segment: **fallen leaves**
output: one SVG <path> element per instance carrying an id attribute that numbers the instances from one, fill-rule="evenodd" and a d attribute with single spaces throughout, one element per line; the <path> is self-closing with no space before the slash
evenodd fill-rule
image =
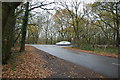
<path id="1" fill-rule="evenodd" d="M 52 72 L 46 68 L 43 68 L 42 65 L 43 65 L 47 62 L 43 59 L 42 60 L 42 55 L 38 54 L 33 51 L 35 49 L 32 47 L 26 47 L 26 51 L 22 53 L 20 53 L 20 55 L 15 57 L 15 60 L 13 62 L 15 63 L 11 64 L 3 65 L 3 69 L 2 76 L 4 78 L 45 78 L 49 76 L 51 73 L 52 75 Z"/>

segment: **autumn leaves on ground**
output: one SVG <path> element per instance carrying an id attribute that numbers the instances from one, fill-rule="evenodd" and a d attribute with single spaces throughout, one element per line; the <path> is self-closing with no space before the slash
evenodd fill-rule
<path id="1" fill-rule="evenodd" d="M 27 46 L 25 52 L 19 53 L 21 52 L 18 52 L 19 48 L 13 49 L 13 53 L 12 58 L 11 57 L 8 61 L 8 64 L 4 65 L 3 64 L 2 77 L 5 78 L 70 78 L 68 77 L 73 78 L 101 78 L 106 77 L 101 74 L 94 72 L 91 70 L 87 68 L 74 64 L 70 62 L 65 61 L 61 59 L 51 55 L 45 52 L 39 50 L 33 47 Z"/>

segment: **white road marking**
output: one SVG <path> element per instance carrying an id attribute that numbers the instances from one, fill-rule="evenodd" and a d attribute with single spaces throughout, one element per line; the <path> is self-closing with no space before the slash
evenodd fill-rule
<path id="1" fill-rule="evenodd" d="M 116 63 L 111 63 L 114 65 L 120 65 L 120 64 Z"/>

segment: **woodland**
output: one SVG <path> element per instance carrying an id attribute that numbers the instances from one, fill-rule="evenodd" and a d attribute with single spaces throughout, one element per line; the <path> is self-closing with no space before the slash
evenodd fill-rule
<path id="1" fill-rule="evenodd" d="M 110 53 L 114 52 L 112 53 L 120 54 L 119 50 L 120 40 L 120 2 L 102 2 L 86 3 L 76 0 L 68 1 L 70 0 L 62 0 L 64 1 L 56 2 L 43 1 L 35 2 L 2 2 L 2 64 L 7 64 L 7 61 L 10 57 L 12 53 L 11 52 L 12 48 L 18 46 L 20 47 L 20 52 L 24 52 L 25 50 L 25 44 L 55 44 L 56 42 L 63 41 L 68 41 L 72 43 L 73 47 L 74 47 L 86 50 L 104 50 L 109 52 Z"/>

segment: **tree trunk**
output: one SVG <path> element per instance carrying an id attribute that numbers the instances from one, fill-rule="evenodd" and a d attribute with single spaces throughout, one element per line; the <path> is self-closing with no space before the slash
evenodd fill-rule
<path id="1" fill-rule="evenodd" d="M 116 19 L 117 28 L 116 35 L 117 33 L 116 43 L 116 47 L 118 47 L 118 53 L 120 54 L 119 48 L 120 42 L 120 35 L 119 31 L 120 21 L 120 9 L 119 8 L 120 2 L 117 2 L 116 5 L 116 15 L 117 21 Z"/>
<path id="2" fill-rule="evenodd" d="M 23 52 L 25 49 L 25 45 L 26 35 L 26 31 L 28 22 L 29 10 L 29 2 L 27 2 L 26 4 L 26 8 L 25 11 L 26 9 L 25 13 L 22 26 L 22 37 L 21 41 L 20 52 Z"/>
<path id="3" fill-rule="evenodd" d="M 116 5 L 116 12 L 117 22 L 116 20 L 117 28 L 117 36 L 116 43 L 117 41 L 116 45 L 119 49 L 120 39 L 119 29 L 120 23 L 119 25 L 120 21 L 119 22 L 120 18 L 120 14 L 119 11 L 120 13 L 118 6 L 119 8 L 120 2 L 117 2 Z"/>
<path id="4" fill-rule="evenodd" d="M 16 8 L 18 8 L 16 7 L 21 4 L 18 2 L 19 3 L 13 2 L 9 3 L 11 2 L 3 2 L 2 5 L 2 64 L 6 64 L 8 59 L 9 59 L 12 46 L 14 38 L 14 33 L 15 23 L 15 19 L 16 19 L 14 15 L 16 13 L 14 13 Z"/>
<path id="5" fill-rule="evenodd" d="M 21 30 L 18 35 L 14 40 L 14 45 L 12 46 L 14 46 L 20 36 L 21 32 Z"/>

